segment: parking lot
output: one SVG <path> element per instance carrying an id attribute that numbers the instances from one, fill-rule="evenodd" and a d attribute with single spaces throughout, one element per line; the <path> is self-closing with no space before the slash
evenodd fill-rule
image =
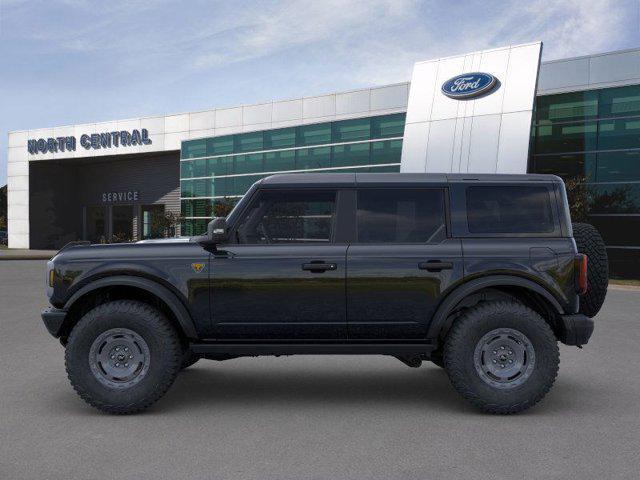
<path id="1" fill-rule="evenodd" d="M 169 393 L 146 413 L 135 416 L 110 416 L 97 412 L 79 399 L 66 381 L 62 346 L 45 331 L 38 314 L 44 305 L 44 261 L 0 261 L 0 478 L 5 479 L 130 479 L 373 479 L 594 478 L 638 478 L 640 459 L 640 291 L 611 289 L 597 322 L 593 340 L 582 350 L 562 345 L 560 373 L 552 392 L 536 408 L 516 416 L 491 416 L 478 413 L 457 396 L 442 370 L 430 364 L 412 370 L 391 357 L 310 357 L 249 358 L 217 363 L 202 361 L 181 374 Z"/>

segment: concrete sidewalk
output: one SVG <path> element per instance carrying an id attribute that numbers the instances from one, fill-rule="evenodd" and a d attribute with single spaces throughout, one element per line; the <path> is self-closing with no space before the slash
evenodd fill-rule
<path id="1" fill-rule="evenodd" d="M 18 249 L 0 249 L 0 261 L 5 260 L 48 260 L 54 256 L 57 252 L 57 250 L 40 250 Z"/>

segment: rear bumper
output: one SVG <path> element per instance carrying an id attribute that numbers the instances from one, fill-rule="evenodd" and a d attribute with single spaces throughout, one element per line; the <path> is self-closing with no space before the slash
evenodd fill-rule
<path id="1" fill-rule="evenodd" d="M 47 329 L 51 335 L 57 338 L 60 337 L 61 331 L 68 311 L 59 309 L 52 307 L 48 307 L 41 312 L 42 319 Z"/>
<path id="2" fill-rule="evenodd" d="M 573 315 L 565 315 L 561 316 L 563 328 L 559 339 L 561 342 L 567 345 L 580 346 L 587 344 L 594 330 L 594 320 L 582 314 L 575 314 Z"/>

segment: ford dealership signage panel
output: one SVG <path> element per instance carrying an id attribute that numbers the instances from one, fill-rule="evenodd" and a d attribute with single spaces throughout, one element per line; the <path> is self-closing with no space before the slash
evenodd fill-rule
<path id="1" fill-rule="evenodd" d="M 537 42 L 523 45 L 510 46 L 428 61 L 415 63 L 410 89 L 402 153 L 401 172 L 526 173 L 531 122 L 542 44 Z"/>

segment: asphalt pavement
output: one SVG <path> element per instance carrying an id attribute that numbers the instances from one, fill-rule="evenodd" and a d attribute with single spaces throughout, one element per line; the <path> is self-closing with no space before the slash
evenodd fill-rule
<path id="1" fill-rule="evenodd" d="M 389 357 L 314 356 L 249 358 L 218 362 L 201 361 L 181 374 L 167 395 L 145 413 L 135 416 L 110 416 L 94 410 L 77 397 L 66 379 L 62 346 L 46 332 L 38 313 L 46 304 L 44 293 L 44 261 L 0 261 L 0 479 L 261 479 L 539 479 L 638 479 L 640 468 L 640 291 L 611 290 L 598 318 L 593 340 L 582 350 L 561 345 L 560 374 L 550 394 L 534 408 L 516 416 L 494 416 L 478 413 L 456 394 L 442 370 L 428 363 L 414 370 Z"/>

